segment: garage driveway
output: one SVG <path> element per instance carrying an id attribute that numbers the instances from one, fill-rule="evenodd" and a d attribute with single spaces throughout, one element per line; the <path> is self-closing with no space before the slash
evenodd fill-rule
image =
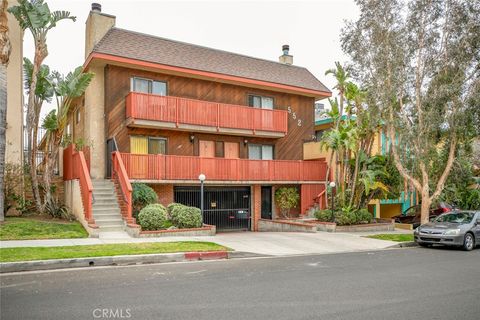
<path id="1" fill-rule="evenodd" d="M 312 233 L 274 232 L 246 232 L 244 233 L 221 233 L 216 235 L 212 241 L 231 248 L 237 251 L 242 251 L 279 256 L 283 255 L 312 254 L 333 253 L 359 251 L 383 249 L 399 243 L 395 242 L 379 240 L 362 237 L 360 234 L 344 233 L 328 233 L 324 232 Z"/>
<path id="2" fill-rule="evenodd" d="M 150 238 L 132 238 L 124 233 L 119 233 L 117 237 L 113 232 L 112 237 L 98 238 L 70 239 L 40 240 L 0 241 L 0 247 L 4 248 L 9 247 L 26 247 L 88 245 L 97 244 L 133 243 L 152 242 L 193 241 L 211 241 L 228 247 L 238 251 L 248 252 L 265 255 L 281 256 L 286 255 L 311 254 L 336 253 L 384 249 L 399 243 L 396 242 L 372 239 L 361 236 L 371 234 L 375 232 L 367 233 L 329 233 L 325 232 L 311 233 L 277 232 L 232 232 L 228 233 L 219 233 L 215 236 L 199 237 L 172 237 Z"/>

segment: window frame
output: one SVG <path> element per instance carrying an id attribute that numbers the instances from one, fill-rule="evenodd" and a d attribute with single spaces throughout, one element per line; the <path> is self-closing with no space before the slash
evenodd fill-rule
<path id="1" fill-rule="evenodd" d="M 150 140 L 161 140 L 165 142 L 165 153 L 162 155 L 167 155 L 168 153 L 168 139 L 164 137 L 148 136 L 146 136 L 148 140 L 148 144 L 147 142 L 148 148 L 148 154 L 151 154 L 150 151 Z M 152 154 L 154 155 L 159 155 L 157 154 Z"/>
<path id="2" fill-rule="evenodd" d="M 255 108 L 258 108 L 268 110 L 274 110 L 275 108 L 275 97 L 271 96 L 257 94 L 251 93 L 247 93 L 247 99 L 246 97 L 247 102 L 247 106 Z M 272 109 L 263 108 L 262 103 L 262 98 L 268 98 L 272 100 Z M 259 107 L 251 106 L 250 103 L 250 97 L 259 97 L 260 99 L 261 106 Z"/>
<path id="3" fill-rule="evenodd" d="M 167 96 L 168 94 L 168 82 L 166 81 L 147 78 L 137 76 L 133 76 L 131 77 L 130 86 L 130 91 L 133 92 L 143 93 L 144 92 L 135 91 L 135 79 L 143 80 L 148 81 L 148 93 L 146 94 L 152 94 L 161 96 L 163 95 L 155 94 L 153 92 L 153 82 L 165 83 L 165 95 L 163 96 Z"/>
<path id="4" fill-rule="evenodd" d="M 248 146 L 247 154 L 249 160 L 263 160 L 267 161 L 271 160 L 275 160 L 275 145 L 269 144 L 263 144 L 249 143 Z M 260 148 L 260 158 L 262 159 L 251 159 L 250 156 L 250 147 L 252 146 L 259 146 Z M 264 159 L 263 152 L 263 148 L 264 146 L 268 146 L 272 148 L 272 159 Z"/>
<path id="5" fill-rule="evenodd" d="M 161 140 L 165 141 L 165 154 L 163 155 L 167 155 L 168 153 L 168 138 L 164 137 L 150 136 L 145 135 L 131 134 L 133 135 L 129 135 L 129 142 L 131 147 L 131 139 L 132 137 L 141 138 L 145 138 L 147 141 L 147 155 L 150 155 L 150 140 Z M 153 154 L 151 155 L 156 155 L 154 154 Z"/>

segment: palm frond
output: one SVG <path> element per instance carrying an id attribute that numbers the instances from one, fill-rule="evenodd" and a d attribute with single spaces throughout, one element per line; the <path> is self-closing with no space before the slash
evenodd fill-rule
<path id="1" fill-rule="evenodd" d="M 46 132 L 52 132 L 58 129 L 58 124 L 57 119 L 56 110 L 52 110 L 47 114 L 43 120 L 42 127 L 48 131 Z"/>

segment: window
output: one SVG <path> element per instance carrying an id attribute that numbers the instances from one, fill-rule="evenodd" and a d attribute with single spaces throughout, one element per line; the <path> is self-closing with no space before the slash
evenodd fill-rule
<path id="1" fill-rule="evenodd" d="M 135 92 L 139 92 L 152 94 L 159 95 L 163 95 L 163 96 L 167 94 L 167 87 L 165 82 L 157 81 L 146 79 L 134 77 L 132 80 L 131 90 Z"/>
<path id="2" fill-rule="evenodd" d="M 75 113 L 76 124 L 79 124 L 81 120 L 81 115 L 80 108 L 78 108 Z"/>
<path id="3" fill-rule="evenodd" d="M 248 148 L 249 158 L 249 159 L 266 160 L 273 160 L 273 146 L 271 145 L 267 145 L 249 144 Z"/>
<path id="4" fill-rule="evenodd" d="M 132 154 L 166 154 L 166 146 L 167 140 L 164 138 L 151 137 L 135 136 L 130 136 L 130 150 Z"/>
<path id="5" fill-rule="evenodd" d="M 259 96 L 253 95 L 249 95 L 248 98 L 248 102 L 249 106 L 258 108 L 269 109 L 273 109 L 273 98 L 269 97 Z"/>
<path id="6" fill-rule="evenodd" d="M 149 137 L 148 148 L 148 153 L 151 154 L 166 154 L 166 139 L 162 138 L 159 138 Z"/>

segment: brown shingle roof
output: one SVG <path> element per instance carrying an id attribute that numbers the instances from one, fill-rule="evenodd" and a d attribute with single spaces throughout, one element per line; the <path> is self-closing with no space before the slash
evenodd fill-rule
<path id="1" fill-rule="evenodd" d="M 131 31 L 117 28 L 112 28 L 94 48 L 93 52 L 101 53 L 161 64 L 241 77 L 287 85 L 330 93 L 329 89 L 325 86 L 305 68 L 251 57 L 243 55 L 163 38 Z"/>

